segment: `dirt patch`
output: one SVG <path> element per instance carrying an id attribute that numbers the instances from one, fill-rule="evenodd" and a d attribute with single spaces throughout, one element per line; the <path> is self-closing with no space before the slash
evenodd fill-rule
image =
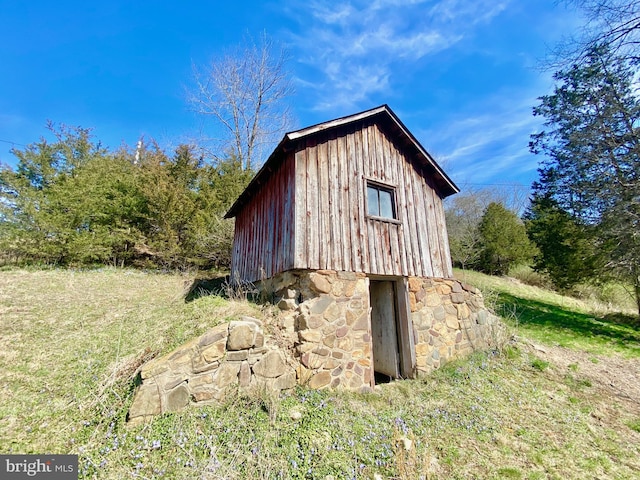
<path id="1" fill-rule="evenodd" d="M 555 373 L 564 378 L 570 376 L 582 381 L 586 380 L 591 384 L 591 388 L 602 395 L 603 403 L 600 407 L 606 410 L 614 409 L 618 411 L 622 408 L 624 412 L 636 417 L 640 416 L 640 358 L 626 359 L 614 354 L 610 356 L 596 355 L 581 351 L 577 351 L 562 347 L 541 345 L 528 342 L 525 346 L 540 359 L 550 362 L 553 366 Z M 618 405 L 611 401 L 613 397 Z"/>

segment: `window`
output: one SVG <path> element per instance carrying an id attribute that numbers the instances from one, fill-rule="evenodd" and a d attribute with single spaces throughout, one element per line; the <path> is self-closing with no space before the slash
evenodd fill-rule
<path id="1" fill-rule="evenodd" d="M 394 189 L 391 187 L 384 186 L 371 182 L 367 182 L 367 211 L 369 215 L 384 218 L 393 219 L 397 219 L 395 206 Z"/>

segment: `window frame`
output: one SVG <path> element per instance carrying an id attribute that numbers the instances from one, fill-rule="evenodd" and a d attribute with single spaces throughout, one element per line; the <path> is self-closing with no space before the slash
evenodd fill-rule
<path id="1" fill-rule="evenodd" d="M 366 178 L 364 184 L 366 217 L 373 220 L 382 221 L 396 224 L 400 224 L 397 202 L 396 187 L 395 185 L 386 184 L 370 178 Z M 382 191 L 390 194 L 391 200 L 391 206 L 393 217 L 389 217 L 372 214 L 371 211 L 369 199 L 369 188 L 375 189 L 378 193 L 377 199 L 378 201 L 378 212 L 380 209 L 380 197 L 379 192 Z"/>

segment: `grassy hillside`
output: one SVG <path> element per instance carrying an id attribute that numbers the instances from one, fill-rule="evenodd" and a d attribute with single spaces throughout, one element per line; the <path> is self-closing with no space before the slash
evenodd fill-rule
<path id="1" fill-rule="evenodd" d="M 483 291 L 486 303 L 510 325 L 516 329 L 519 335 L 542 342 L 581 350 L 592 353 L 607 354 L 615 353 L 628 358 L 640 357 L 640 323 L 632 296 L 620 292 L 610 295 L 618 303 L 604 302 L 600 299 L 581 300 L 576 298 L 564 296 L 548 290 L 524 284 L 516 279 L 492 277 L 478 272 L 456 270 L 456 275 L 461 281 L 471 283 Z M 607 290 L 622 289 L 617 285 L 608 285 Z"/>
<path id="2" fill-rule="evenodd" d="M 640 477 L 640 331 L 624 321 L 631 318 L 603 311 L 591 312 L 589 305 L 508 281 L 466 273 L 465 281 L 479 286 L 507 319 L 518 341 L 499 351 L 477 354 L 468 360 L 449 365 L 426 379 L 395 382 L 367 395 L 300 390 L 280 398 L 236 396 L 223 405 L 164 415 L 144 427 L 130 428 L 123 423 L 135 388 L 135 370 L 143 361 L 172 348 L 216 324 L 242 314 L 270 315 L 272 311 L 244 302 L 231 302 L 213 295 L 185 303 L 184 296 L 192 281 L 190 277 L 105 269 L 91 272 L 13 270 L 0 272 L 0 453 L 79 453 L 82 478 L 240 479 L 245 478 L 454 478 L 574 479 Z"/>

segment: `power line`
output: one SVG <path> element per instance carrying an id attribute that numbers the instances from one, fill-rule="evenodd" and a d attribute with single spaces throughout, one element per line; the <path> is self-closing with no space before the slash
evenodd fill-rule
<path id="1" fill-rule="evenodd" d="M 6 143 L 19 146 L 26 147 L 28 146 L 20 143 L 19 143 L 11 141 L 7 141 L 7 140 L 0 139 L 0 142 Z"/>
<path id="2" fill-rule="evenodd" d="M 476 186 L 501 186 L 514 187 L 531 188 L 531 185 L 522 184 L 517 182 L 511 183 L 474 183 L 462 182 L 461 185 Z M 0 139 L 0 143 L 1 142 L 24 147 L 29 147 L 23 144 L 11 141 Z"/>
<path id="3" fill-rule="evenodd" d="M 513 183 L 461 183 L 462 185 L 477 186 L 502 186 L 517 187 L 521 187 L 530 188 L 530 185 L 523 184 L 521 183 L 515 182 Z"/>

